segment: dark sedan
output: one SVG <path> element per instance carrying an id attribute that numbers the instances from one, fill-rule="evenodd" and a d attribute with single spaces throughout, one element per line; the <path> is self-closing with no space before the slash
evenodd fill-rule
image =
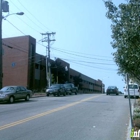
<path id="1" fill-rule="evenodd" d="M 66 83 L 65 85 L 64 83 L 65 90 L 66 88 L 66 93 L 69 94 L 75 93 L 75 95 L 77 95 L 78 89 L 78 88 L 73 85 L 75 84 L 70 83 Z"/>
<path id="2" fill-rule="evenodd" d="M 106 91 L 106 95 L 114 94 L 118 95 L 119 93 L 118 88 L 115 86 L 109 86 Z"/>
<path id="3" fill-rule="evenodd" d="M 3 87 L 0 91 L 0 102 L 2 102 L 7 101 L 5 102 L 13 103 L 15 100 L 24 99 L 27 101 L 29 100 L 32 95 L 32 91 L 27 89 L 23 86 L 7 86 Z"/>
<path id="4" fill-rule="evenodd" d="M 65 86 L 64 88 L 63 84 L 55 84 L 53 85 L 52 85 L 48 88 L 46 90 L 46 95 L 48 96 L 52 94 L 52 95 L 57 96 L 55 95 L 59 96 L 61 95 L 65 96 L 66 95 Z"/>

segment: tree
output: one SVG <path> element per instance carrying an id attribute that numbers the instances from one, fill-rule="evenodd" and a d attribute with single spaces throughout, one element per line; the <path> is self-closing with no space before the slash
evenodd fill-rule
<path id="1" fill-rule="evenodd" d="M 81 81 L 82 82 L 81 74 L 77 75 L 79 76 L 74 76 L 73 79 L 74 85 L 78 87 L 80 90 L 82 87 Z"/>
<path id="2" fill-rule="evenodd" d="M 125 3 L 120 3 L 118 7 L 110 0 L 104 2 L 106 7 L 108 10 L 106 14 L 107 18 L 111 20 L 112 22 L 111 26 L 112 32 L 112 40 L 111 44 L 115 51 L 113 54 L 114 58 L 114 60 L 118 66 L 118 74 L 124 75 L 127 73 L 129 74 L 130 78 L 136 79 L 136 81 L 140 81 L 140 1 L 138 0 L 129 0 L 129 2 Z"/>
<path id="3" fill-rule="evenodd" d="M 61 62 L 57 61 L 55 61 L 55 62 L 51 64 L 51 69 L 54 76 L 54 81 L 56 84 L 57 80 L 57 76 L 58 78 L 58 83 L 65 83 L 67 80 L 67 73 L 64 66 L 63 66 Z"/>

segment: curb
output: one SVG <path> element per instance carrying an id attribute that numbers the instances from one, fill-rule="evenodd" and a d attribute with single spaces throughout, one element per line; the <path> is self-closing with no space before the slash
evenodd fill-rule
<path id="1" fill-rule="evenodd" d="M 125 140 L 134 140 L 130 137 L 131 133 L 131 128 L 132 130 L 131 125 L 131 118 L 129 116 L 129 124 L 127 130 L 127 139 Z M 131 105 L 132 113 L 133 116 L 134 105 L 135 104 Z"/>
<path id="2" fill-rule="evenodd" d="M 46 97 L 46 94 L 44 93 L 34 93 L 32 96 L 32 98 L 41 97 Z"/>

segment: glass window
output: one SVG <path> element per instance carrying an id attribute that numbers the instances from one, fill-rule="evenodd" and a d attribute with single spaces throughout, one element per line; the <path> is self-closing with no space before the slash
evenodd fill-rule
<path id="1" fill-rule="evenodd" d="M 138 89 L 138 85 L 129 85 L 129 89 Z"/>
<path id="2" fill-rule="evenodd" d="M 20 87 L 22 91 L 25 91 L 26 89 L 24 87 Z"/>

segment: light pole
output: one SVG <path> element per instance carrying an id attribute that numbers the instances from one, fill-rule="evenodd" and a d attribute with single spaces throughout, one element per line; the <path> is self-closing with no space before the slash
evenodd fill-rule
<path id="1" fill-rule="evenodd" d="M 2 16 L 2 12 L 9 12 L 9 6 L 5 11 L 3 8 L 2 3 L 3 5 L 3 0 L 0 0 L 0 90 L 2 88 L 2 84 L 3 72 L 2 67 L 3 69 L 2 58 L 2 19 L 6 19 L 8 16 L 16 14 L 18 15 L 22 15 L 25 13 L 21 12 L 17 13 L 7 14 L 6 16 Z"/>
<path id="2" fill-rule="evenodd" d="M 2 68 L 2 0 L 0 0 L 0 90 L 2 87 L 2 79 L 3 75 Z"/>

